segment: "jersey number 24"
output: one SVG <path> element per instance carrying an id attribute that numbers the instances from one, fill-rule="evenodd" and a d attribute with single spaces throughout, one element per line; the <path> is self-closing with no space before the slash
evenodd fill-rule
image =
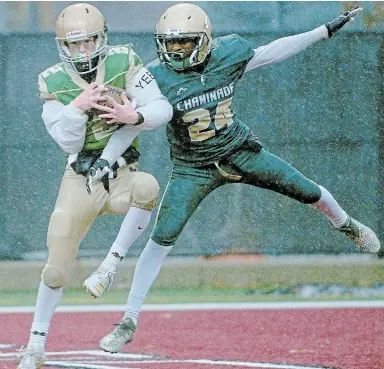
<path id="1" fill-rule="evenodd" d="M 216 132 L 217 131 L 225 127 L 229 127 L 233 122 L 233 114 L 230 108 L 232 101 L 232 97 L 219 103 L 216 108 L 215 114 L 213 118 L 213 122 L 215 126 L 215 129 L 207 130 L 211 123 L 211 119 L 209 110 L 203 108 L 188 112 L 183 117 L 183 121 L 186 123 L 196 123 L 188 127 L 189 134 L 192 142 L 203 141 L 215 136 Z"/>

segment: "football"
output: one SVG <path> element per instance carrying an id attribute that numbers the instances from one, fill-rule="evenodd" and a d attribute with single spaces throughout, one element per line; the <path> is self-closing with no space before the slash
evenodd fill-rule
<path id="1" fill-rule="evenodd" d="M 108 85 L 104 86 L 109 90 L 101 93 L 101 96 L 108 96 L 112 98 L 119 104 L 123 104 L 123 102 L 121 96 L 122 93 L 125 92 L 125 89 L 119 87 Z M 111 105 L 106 101 L 100 101 L 98 105 L 109 106 Z"/>
<path id="2" fill-rule="evenodd" d="M 106 88 L 108 88 L 108 91 L 104 92 L 101 93 L 100 96 L 109 96 L 115 100 L 118 104 L 123 104 L 122 97 L 121 99 L 121 94 L 126 91 L 122 88 L 118 87 L 109 85 L 105 85 Z M 101 114 L 106 114 L 107 112 L 97 109 L 93 108 L 90 110 L 91 114 L 98 116 Z M 100 101 L 99 100 L 98 105 L 112 107 L 110 103 L 107 101 Z"/>

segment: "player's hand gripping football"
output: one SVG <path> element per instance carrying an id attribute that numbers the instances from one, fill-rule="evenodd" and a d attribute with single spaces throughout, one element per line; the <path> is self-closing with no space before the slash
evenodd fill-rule
<path id="1" fill-rule="evenodd" d="M 99 110 L 104 111 L 104 114 L 99 114 L 99 118 L 104 118 L 108 124 L 118 123 L 123 124 L 133 125 L 137 124 L 139 118 L 138 114 L 135 109 L 134 109 L 125 92 L 124 91 L 121 95 L 122 104 L 120 104 L 111 97 L 107 95 L 105 95 L 107 105 L 99 108 Z"/>
<path id="2" fill-rule="evenodd" d="M 93 81 L 82 93 L 73 100 L 73 104 L 82 111 L 86 111 L 92 109 L 97 109 L 101 106 L 97 104 L 107 100 L 106 96 L 101 95 L 109 90 L 105 86 L 100 86 Z"/>
<path id="3" fill-rule="evenodd" d="M 354 8 L 340 15 L 330 22 L 325 25 L 328 31 L 328 35 L 330 39 L 339 29 L 340 29 L 347 23 L 350 21 L 353 21 L 355 16 L 359 14 L 359 13 L 364 9 L 358 6 L 355 6 Z"/>
<path id="4" fill-rule="evenodd" d="M 86 178 L 86 188 L 89 194 L 91 194 L 93 189 L 93 183 L 100 178 L 102 182 L 106 191 L 109 192 L 109 178 L 114 178 L 115 174 L 108 161 L 104 159 L 97 159 L 92 167 L 90 168 Z"/>

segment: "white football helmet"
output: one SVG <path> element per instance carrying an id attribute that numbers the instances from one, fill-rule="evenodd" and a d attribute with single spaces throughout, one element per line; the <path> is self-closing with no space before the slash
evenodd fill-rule
<path id="1" fill-rule="evenodd" d="M 105 22 L 105 18 L 97 8 L 89 4 L 83 3 L 79 3 L 66 7 L 60 14 L 57 19 L 56 26 L 56 41 L 60 58 L 66 64 L 69 69 L 78 74 L 85 74 L 94 71 L 100 63 L 104 62 L 108 51 L 107 36 L 107 28 Z M 81 54 L 73 56 L 69 52 L 68 43 L 88 40 L 94 38 L 96 48 L 94 52 Z"/>
<path id="2" fill-rule="evenodd" d="M 211 27 L 211 23 L 206 13 L 199 7 L 193 4 L 185 3 L 181 3 L 172 6 L 165 11 L 161 17 L 157 26 L 157 31 L 154 35 L 158 53 L 160 60 L 171 68 L 175 70 L 181 71 L 200 64 L 205 61 L 210 51 L 212 43 Z M 184 52 L 178 52 L 169 51 L 167 47 L 167 42 L 176 39 L 193 39 L 196 45 L 192 51 Z"/>

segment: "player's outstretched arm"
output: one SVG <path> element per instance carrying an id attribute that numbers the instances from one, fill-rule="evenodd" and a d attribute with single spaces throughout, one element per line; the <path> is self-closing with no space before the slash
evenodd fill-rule
<path id="1" fill-rule="evenodd" d="M 325 25 L 328 31 L 328 35 L 329 39 L 331 37 L 339 30 L 350 21 L 364 9 L 362 7 L 357 6 L 352 9 L 340 15 L 330 22 Z"/>
<path id="2" fill-rule="evenodd" d="M 362 8 L 356 7 L 351 10 L 342 14 L 330 22 L 314 29 L 308 32 L 303 33 L 278 39 L 267 45 L 261 46 L 254 50 L 254 55 L 250 60 L 247 65 L 245 72 L 249 71 L 255 68 L 276 63 L 284 60 L 299 53 L 317 42 L 331 37 L 340 29 L 357 15 L 361 12 Z"/>

